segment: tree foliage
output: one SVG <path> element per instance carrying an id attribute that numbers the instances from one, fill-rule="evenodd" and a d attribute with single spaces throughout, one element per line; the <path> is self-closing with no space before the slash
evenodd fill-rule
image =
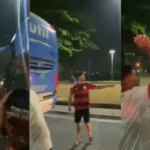
<path id="1" fill-rule="evenodd" d="M 125 53 L 122 53 L 123 57 L 126 57 L 126 61 L 130 60 L 135 61 L 134 58 L 139 58 L 137 57 L 143 56 L 145 59 L 146 60 L 147 58 L 143 52 L 138 48 L 134 42 L 134 37 L 139 34 L 145 34 L 150 37 L 150 22 L 149 18 L 150 10 L 150 1 L 148 0 L 122 0 L 122 39 L 122 51 Z M 146 63 L 142 65 L 146 67 L 144 68 L 148 68 L 146 64 Z M 138 62 L 138 59 L 137 60 Z"/>
<path id="2" fill-rule="evenodd" d="M 150 22 L 148 18 L 149 18 L 150 10 L 150 2 L 149 4 L 147 0 L 140 1 L 136 0 L 129 1 L 131 0 L 123 0 L 122 3 L 122 44 L 126 45 L 127 44 L 133 44 L 133 37 L 137 35 L 138 34 L 145 34 L 149 36 L 150 36 Z"/>
<path id="3" fill-rule="evenodd" d="M 84 13 L 82 12 L 73 11 L 65 9 L 64 9 L 60 6 L 61 2 L 59 0 L 54 3 L 53 3 L 50 1 L 46 6 L 42 7 L 37 5 L 35 8 L 35 4 L 31 9 L 32 11 L 46 20 L 54 26 L 57 32 L 58 40 L 58 45 L 60 52 L 60 60 L 64 60 L 63 61 L 74 54 L 88 49 L 98 49 L 97 45 L 92 41 L 92 35 L 95 31 L 96 30 L 91 27 L 93 26 L 87 26 L 87 24 L 88 20 L 84 20 L 83 17 Z M 47 6 L 48 4 L 49 6 L 49 7 Z M 32 4 L 31 7 L 33 4 L 32 2 Z"/>

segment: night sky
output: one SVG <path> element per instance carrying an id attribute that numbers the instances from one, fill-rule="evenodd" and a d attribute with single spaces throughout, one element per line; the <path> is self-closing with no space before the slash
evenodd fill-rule
<path id="1" fill-rule="evenodd" d="M 118 72 L 120 72 L 120 63 L 121 43 L 121 1 L 119 0 L 93 0 L 95 1 L 90 1 L 86 4 L 84 8 L 87 12 L 91 13 L 91 16 L 94 22 L 94 25 L 96 29 L 96 33 L 94 37 L 94 40 L 100 48 L 100 50 L 89 50 L 82 53 L 81 54 L 76 60 L 73 67 L 74 72 L 76 70 L 83 71 L 83 70 L 87 71 L 88 69 L 88 61 L 90 57 L 91 59 L 91 72 L 97 72 L 97 71 L 101 73 L 106 72 L 110 72 L 111 67 L 110 64 L 110 56 L 109 51 L 110 49 L 114 49 L 116 50 L 114 66 L 114 70 Z"/>
<path id="2" fill-rule="evenodd" d="M 24 3 L 22 0 L 19 6 L 19 2 L 17 3 L 16 1 L 8 0 L 2 0 L 4 1 L 0 1 L 0 12 L 1 16 L 0 19 L 1 17 L 0 24 L 0 47 L 5 46 L 9 44 L 11 42 L 12 38 L 16 32 L 16 30 L 18 27 L 18 18 L 20 19 L 20 23 L 21 23 L 25 20 L 24 15 Z M 18 14 L 18 7 L 20 11 Z M 7 9 L 7 13 L 6 11 Z"/>

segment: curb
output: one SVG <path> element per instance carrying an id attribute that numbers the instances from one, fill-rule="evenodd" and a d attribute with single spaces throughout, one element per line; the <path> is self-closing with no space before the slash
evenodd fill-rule
<path id="1" fill-rule="evenodd" d="M 120 84 L 122 82 L 118 81 L 88 81 L 96 84 Z M 71 82 L 63 81 L 58 82 L 61 84 L 73 84 Z"/>
<path id="2" fill-rule="evenodd" d="M 93 108 L 98 108 L 111 109 L 121 109 L 121 105 L 117 104 L 102 104 L 96 103 L 92 103 L 89 105 Z M 62 105 L 60 106 L 64 105 L 62 106 L 68 106 L 68 102 L 64 101 L 58 101 L 57 100 L 56 105 Z M 72 105 L 73 105 L 73 104 L 72 103 Z"/>
<path id="3" fill-rule="evenodd" d="M 102 115 L 90 114 L 91 117 L 97 119 L 106 119 L 117 120 L 121 120 L 121 116 L 112 116 Z M 51 111 L 47 113 L 49 114 L 53 114 L 62 115 L 69 116 L 73 117 L 74 115 L 74 114 L 70 112 L 71 113 L 67 112 L 55 111 Z"/>

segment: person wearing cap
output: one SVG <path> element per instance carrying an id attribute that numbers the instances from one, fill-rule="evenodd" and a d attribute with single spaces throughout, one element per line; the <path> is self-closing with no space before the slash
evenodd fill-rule
<path id="1" fill-rule="evenodd" d="M 17 150 L 29 150 L 29 91 L 23 90 L 15 90 L 12 92 L 10 92 L 3 97 L 0 101 L 0 143 L 2 143 L 2 139 L 3 141 L 3 145 L 1 144 L 1 145 L 6 148 L 4 150 L 8 149 Z"/>
<path id="2" fill-rule="evenodd" d="M 95 85 L 90 82 L 85 81 L 86 79 L 85 73 L 81 72 L 80 73 L 76 73 L 76 78 L 78 79 L 77 83 L 76 83 L 72 86 L 70 90 L 70 94 L 68 104 L 68 110 L 71 111 L 71 103 L 73 95 L 74 95 L 74 101 L 75 109 L 74 120 L 76 124 L 77 132 L 77 140 L 76 145 L 80 144 L 81 142 L 81 128 L 80 124 L 82 116 L 84 118 L 84 122 L 86 125 L 88 132 L 89 143 L 93 141 L 92 131 L 92 127 L 90 122 L 90 118 L 89 103 L 90 105 L 89 96 L 89 91 L 92 90 L 97 89 L 101 89 L 110 87 L 114 87 L 114 85 Z"/>
<path id="3" fill-rule="evenodd" d="M 136 74 L 133 70 L 133 67 L 130 65 L 124 65 L 121 70 L 122 74 L 122 79 L 121 83 L 122 87 L 121 104 L 121 109 L 122 113 L 121 114 L 122 124 L 122 128 L 120 146 L 120 150 L 149 150 L 150 148 L 150 132 L 149 128 L 150 122 L 150 107 L 149 109 L 150 101 L 150 83 L 145 86 L 141 86 L 139 76 L 138 78 Z M 135 43 L 141 48 L 150 54 L 150 42 L 146 36 L 144 35 L 138 35 L 135 39 Z"/>

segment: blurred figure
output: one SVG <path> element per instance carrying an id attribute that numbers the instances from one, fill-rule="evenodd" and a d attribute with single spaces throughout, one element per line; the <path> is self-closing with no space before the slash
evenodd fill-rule
<path id="1" fill-rule="evenodd" d="M 10 94 L 6 95 L 3 97 L 4 98 L 0 100 L 0 145 L 2 150 L 5 150 L 6 148 L 7 143 L 6 145 L 7 138 L 6 135 L 5 123 L 6 111 L 5 104 L 7 99 L 9 95 Z"/>
<path id="2" fill-rule="evenodd" d="M 39 98 L 35 92 L 31 90 L 30 93 L 30 149 L 33 150 L 52 150 L 52 142 L 50 132 L 46 123 L 42 110 L 40 105 Z"/>
<path id="3" fill-rule="evenodd" d="M 149 107 L 150 101 L 150 84 L 149 84 L 145 86 L 140 86 L 140 80 L 133 71 L 133 70 L 132 66 L 128 65 L 126 65 L 122 67 L 122 94 L 121 98 L 122 116 L 122 136 L 120 145 L 120 149 L 123 150 L 149 150 L 150 148 L 150 132 L 149 128 L 150 122 L 150 111 Z M 150 43 L 148 39 L 145 35 L 138 35 L 135 39 L 135 43 L 141 48 L 147 52 L 150 53 Z"/>
<path id="4" fill-rule="evenodd" d="M 6 149 L 21 150 L 29 150 L 29 92 L 25 90 L 15 90 L 4 97 L 0 102 L 0 108 L 1 106 L 0 113 L 0 128 L 1 134 L 3 137 L 7 137 L 6 142 L 7 142 L 5 146 L 8 148 Z"/>
<path id="5" fill-rule="evenodd" d="M 83 72 L 75 74 L 77 79 L 78 79 L 77 83 L 76 83 L 72 86 L 70 90 L 70 94 L 68 104 L 68 110 L 71 111 L 71 105 L 73 94 L 74 96 L 74 101 L 75 109 L 74 120 L 76 124 L 77 132 L 77 140 L 76 145 L 80 144 L 81 142 L 81 126 L 80 124 L 82 116 L 84 118 L 84 122 L 86 125 L 88 133 L 89 142 L 91 143 L 93 140 L 92 130 L 92 126 L 90 122 L 90 112 L 89 107 L 90 109 L 89 91 L 92 90 L 97 89 L 101 89 L 110 87 L 114 87 L 114 85 L 95 85 L 89 82 L 85 81 L 86 79 L 85 73 L 81 73 Z"/>
<path id="6" fill-rule="evenodd" d="M 72 73 L 71 82 L 72 84 L 73 82 L 73 84 L 77 82 L 76 78 Z"/>

